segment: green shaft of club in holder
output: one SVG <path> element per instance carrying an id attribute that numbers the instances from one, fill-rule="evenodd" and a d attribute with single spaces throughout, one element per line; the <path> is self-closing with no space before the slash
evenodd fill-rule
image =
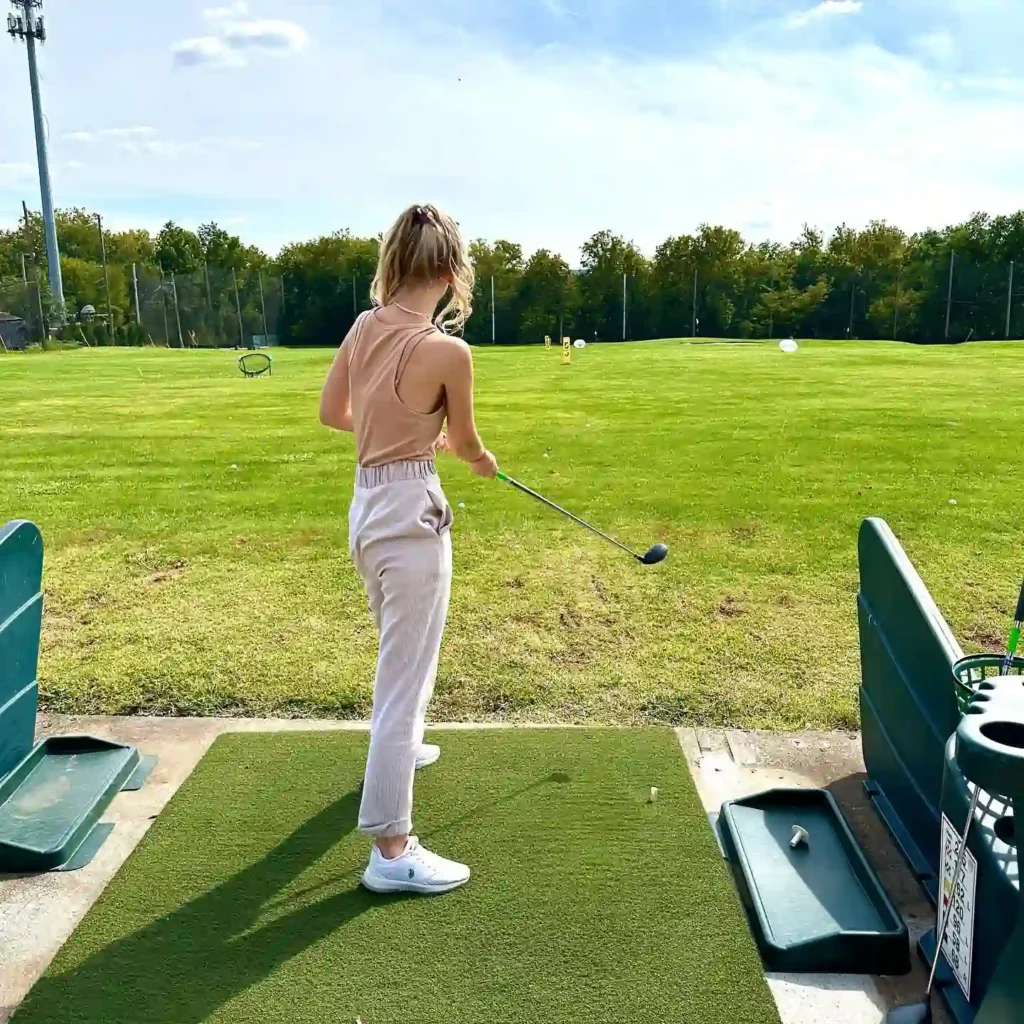
<path id="1" fill-rule="evenodd" d="M 1003 674 L 1008 674 L 1013 660 L 1018 648 L 1024 624 L 1024 584 L 1022 584 L 1014 617 L 1014 624 L 1008 636 L 1006 657 L 1003 668 Z"/>

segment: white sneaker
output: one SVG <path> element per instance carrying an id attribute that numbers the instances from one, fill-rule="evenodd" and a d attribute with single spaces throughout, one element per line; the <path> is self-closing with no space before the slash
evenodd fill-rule
<path id="1" fill-rule="evenodd" d="M 470 878 L 470 870 L 467 866 L 441 857 L 422 847 L 415 836 L 410 836 L 405 850 L 399 857 L 388 860 L 382 855 L 375 844 L 372 849 L 369 864 L 362 877 L 362 884 L 369 890 L 379 893 L 411 892 L 425 894 L 443 894 L 464 885 Z"/>
<path id="2" fill-rule="evenodd" d="M 417 771 L 435 763 L 439 760 L 441 753 L 441 748 L 437 745 L 422 743 L 418 748 L 415 761 L 415 768 Z"/>

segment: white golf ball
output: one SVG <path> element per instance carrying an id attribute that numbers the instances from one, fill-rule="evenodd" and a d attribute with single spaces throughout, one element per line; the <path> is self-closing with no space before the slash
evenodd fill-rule
<path id="1" fill-rule="evenodd" d="M 793 338 L 788 338 L 780 341 L 778 346 L 780 350 L 786 353 L 792 353 L 798 351 L 799 347 L 798 343 Z"/>
<path id="2" fill-rule="evenodd" d="M 459 501 L 458 506 L 460 509 L 464 509 L 466 507 L 464 502 L 460 502 Z"/>
<path id="3" fill-rule="evenodd" d="M 958 503 L 956 499 L 950 498 L 948 504 L 952 506 L 956 506 Z"/>
<path id="4" fill-rule="evenodd" d="M 576 349 L 582 349 L 586 347 L 586 343 L 584 339 L 576 339 L 573 344 Z"/>

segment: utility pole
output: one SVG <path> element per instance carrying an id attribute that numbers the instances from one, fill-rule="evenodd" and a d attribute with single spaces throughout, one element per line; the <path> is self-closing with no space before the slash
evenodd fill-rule
<path id="1" fill-rule="evenodd" d="M 139 300 L 137 269 L 137 265 L 133 262 L 132 266 L 133 288 L 136 312 L 136 321 L 139 326 L 142 324 L 141 311 Z"/>
<path id="2" fill-rule="evenodd" d="M 955 257 L 955 252 L 951 250 L 948 284 L 947 300 L 945 324 L 945 339 L 948 340 L 950 331 L 951 308 Z"/>
<path id="3" fill-rule="evenodd" d="M 36 45 L 45 41 L 46 33 L 42 15 L 35 12 L 42 7 L 42 0 L 10 0 L 17 13 L 8 13 L 8 32 L 12 38 L 26 42 L 42 209 L 50 287 L 59 322 L 64 321 L 64 294 L 52 198 L 45 130 L 38 71 Z"/>
<path id="4" fill-rule="evenodd" d="M 357 285 L 355 276 L 352 277 L 352 296 L 353 318 L 354 322 L 358 317 L 357 298 Z"/>
<path id="5" fill-rule="evenodd" d="M 171 348 L 171 343 L 167 315 L 167 304 L 165 274 L 161 266 L 160 275 L 160 289 L 164 330 L 164 341 L 168 348 Z"/>
<path id="6" fill-rule="evenodd" d="M 901 268 L 898 276 L 896 292 L 896 296 L 894 304 L 893 333 L 893 340 L 896 340 L 898 331 L 898 315 L 901 298 L 901 290 L 902 268 Z"/>
<path id="7" fill-rule="evenodd" d="M 1012 302 L 1014 278 L 1014 270 L 1015 264 L 1011 260 L 1009 268 L 1009 279 L 1007 299 L 1006 318 L 1005 337 L 1009 339 L 1011 331 L 1011 324 Z"/>
<path id="8" fill-rule="evenodd" d="M 495 300 L 495 295 L 494 278 L 492 274 L 490 281 L 491 293 L 491 309 L 492 315 L 491 319 L 492 333 L 492 344 L 496 342 L 496 323 Z"/>
<path id="9" fill-rule="evenodd" d="M 627 306 L 627 278 L 626 273 L 623 273 L 623 297 L 622 320 L 622 341 L 626 340 Z"/>
<path id="10" fill-rule="evenodd" d="M 692 327 L 691 329 L 692 337 L 696 337 L 697 315 L 697 302 L 698 280 L 698 271 L 695 266 L 694 275 L 693 297 L 692 314 Z"/>
<path id="11" fill-rule="evenodd" d="M 232 272 L 234 290 L 236 301 L 236 309 L 239 332 L 239 348 L 245 349 L 243 322 L 238 288 L 237 275 L 233 267 Z"/>
<path id="12" fill-rule="evenodd" d="M 261 271 L 258 271 L 259 292 L 260 296 L 262 322 L 264 335 L 264 345 L 269 347 L 269 337 L 264 292 Z"/>
<path id="13" fill-rule="evenodd" d="M 48 326 L 45 317 L 41 293 L 41 269 L 38 260 L 36 263 L 35 276 L 37 303 L 40 320 L 40 327 L 41 331 L 40 340 L 41 345 L 48 334 Z"/>
<path id="14" fill-rule="evenodd" d="M 856 284 L 855 279 L 851 279 L 850 308 L 848 330 L 848 340 L 852 340 L 852 335 L 856 290 Z"/>
<path id="15" fill-rule="evenodd" d="M 105 241 L 101 216 L 98 212 L 96 218 L 100 238 L 106 302 L 108 322 L 108 329 L 112 343 L 113 343 L 115 335 L 110 296 L 110 291 L 108 270 L 105 247 Z"/>
<path id="16" fill-rule="evenodd" d="M 172 271 L 171 278 L 172 294 L 174 306 L 179 344 L 179 348 L 185 349 L 182 331 L 177 289 L 176 288 L 176 274 Z"/>

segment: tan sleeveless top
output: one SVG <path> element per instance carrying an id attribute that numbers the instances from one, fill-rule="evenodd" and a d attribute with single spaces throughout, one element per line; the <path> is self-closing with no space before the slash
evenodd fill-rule
<path id="1" fill-rule="evenodd" d="M 442 429 L 446 413 L 446 405 L 443 399 L 439 408 L 428 414 L 420 413 L 408 407 L 399 397 L 398 387 L 411 355 L 422 341 L 437 332 L 437 328 L 426 320 L 395 325 L 383 323 L 374 309 L 360 315 L 343 343 L 347 349 L 351 403 L 358 462 L 361 467 L 374 467 L 407 460 L 426 461 L 434 458 L 436 441 Z"/>

